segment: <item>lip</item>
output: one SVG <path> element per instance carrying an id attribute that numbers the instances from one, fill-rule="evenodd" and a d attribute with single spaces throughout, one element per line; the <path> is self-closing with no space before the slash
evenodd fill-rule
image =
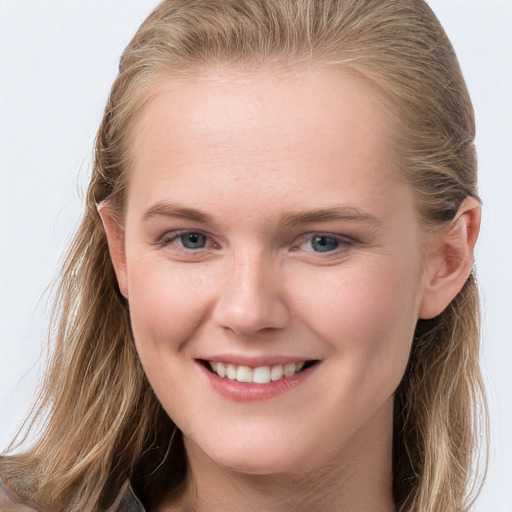
<path id="1" fill-rule="evenodd" d="M 267 400 L 281 396 L 292 391 L 311 376 L 319 366 L 320 361 L 308 368 L 290 377 L 285 377 L 277 381 L 272 381 L 266 384 L 244 383 L 220 377 L 206 368 L 203 361 L 196 360 L 197 366 L 202 373 L 208 380 L 214 391 L 231 400 L 241 402 L 250 402 Z M 247 358 L 242 357 L 232 358 L 226 358 L 222 357 L 209 359 L 207 360 L 218 362 L 230 362 L 237 364 L 254 367 L 263 366 L 270 366 L 274 364 L 283 364 L 283 362 L 295 362 L 306 361 L 309 359 L 291 358 L 281 358 L 277 359 L 269 358 L 249 358 L 254 363 L 249 363 Z M 238 364 L 234 361 L 243 361 Z"/>

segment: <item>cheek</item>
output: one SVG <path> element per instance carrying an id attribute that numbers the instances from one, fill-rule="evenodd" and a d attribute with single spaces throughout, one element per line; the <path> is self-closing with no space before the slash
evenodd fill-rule
<path id="1" fill-rule="evenodd" d="M 202 273 L 190 265 L 185 265 L 173 268 L 168 261 L 156 262 L 150 258 L 134 261 L 129 268 L 129 302 L 132 327 L 136 344 L 142 359 L 148 354 L 169 350 L 177 350 L 190 337 L 202 320 L 208 299 L 206 292 L 212 286 L 206 286 L 206 281 Z"/>
<path id="2" fill-rule="evenodd" d="M 154 258 L 140 259 L 130 267 L 129 271 L 130 301 L 129 299 L 131 323 L 136 349 L 147 378 L 160 402 L 169 415 L 185 428 L 188 424 L 183 417 L 183 411 L 179 404 L 190 402 L 190 397 L 200 393 L 197 382 L 192 382 L 182 362 L 188 346 L 187 342 L 202 325 L 209 300 L 205 293 L 211 287 L 205 287 L 201 272 L 193 271 L 192 266 L 173 268 L 166 260 L 155 262 Z"/>
<path id="3" fill-rule="evenodd" d="M 328 340 L 331 352 L 337 357 L 338 363 L 344 372 L 352 375 L 352 381 L 360 384 L 367 379 L 396 382 L 400 380 L 407 364 L 416 323 L 419 300 L 419 280 L 414 268 L 409 269 L 400 265 L 372 265 L 364 265 L 364 270 L 355 268 L 346 268 L 326 279 L 312 279 L 306 276 L 302 288 L 315 290 L 313 294 L 304 297 L 299 303 L 303 313 L 297 316 L 307 317 L 309 325 L 321 339 Z"/>

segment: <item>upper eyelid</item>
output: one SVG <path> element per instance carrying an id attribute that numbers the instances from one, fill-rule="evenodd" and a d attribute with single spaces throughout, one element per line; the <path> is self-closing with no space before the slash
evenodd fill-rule
<path id="1" fill-rule="evenodd" d="M 355 243 L 356 241 L 355 239 L 349 236 L 340 234 L 325 232 L 310 232 L 305 234 L 298 237 L 298 239 L 306 240 L 310 240 L 316 237 L 321 237 L 337 239 L 337 240 L 348 243 Z"/>
<path id="2" fill-rule="evenodd" d="M 312 231 L 308 232 L 303 234 L 304 235 L 299 235 L 299 237 L 315 237 L 315 236 L 331 238 L 336 238 L 349 240 L 351 238 L 347 235 L 343 235 L 345 234 L 338 233 L 319 231 Z"/>
<path id="3" fill-rule="evenodd" d="M 185 235 L 193 233 L 197 233 L 205 236 L 211 238 L 210 234 L 202 230 L 198 229 L 189 229 L 183 228 L 185 229 L 178 229 L 165 231 L 162 235 L 158 236 L 157 240 L 161 240 L 167 238 L 178 238 Z"/>

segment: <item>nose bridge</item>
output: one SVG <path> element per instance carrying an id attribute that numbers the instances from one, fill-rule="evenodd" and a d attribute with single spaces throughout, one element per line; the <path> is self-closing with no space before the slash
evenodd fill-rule
<path id="1" fill-rule="evenodd" d="M 281 328 L 287 325 L 289 317 L 287 308 L 281 293 L 281 284 L 276 267 L 278 262 L 263 250 L 252 247 L 245 247 L 233 251 L 232 259 L 221 287 L 214 313 L 217 322 L 222 326 L 240 334 L 248 336 L 265 329 L 274 329 Z"/>

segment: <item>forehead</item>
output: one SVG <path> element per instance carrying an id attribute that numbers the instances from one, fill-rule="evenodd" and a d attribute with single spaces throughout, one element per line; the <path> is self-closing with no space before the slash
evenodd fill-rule
<path id="1" fill-rule="evenodd" d="M 219 178 L 238 188 L 237 193 L 253 198 L 255 191 L 262 191 L 261 182 L 272 183 L 273 188 L 282 185 L 283 195 L 308 189 L 327 196 L 331 190 L 343 188 L 357 190 L 362 184 L 371 193 L 382 193 L 382 187 L 396 185 L 400 177 L 393 149 L 393 129 L 378 91 L 362 78 L 332 70 L 261 72 L 241 75 L 210 74 L 188 81 L 169 79 L 160 83 L 158 92 L 144 108 L 133 129 L 132 166 L 128 196 L 155 202 L 166 199 L 165 194 L 179 186 L 184 188 L 208 185 L 213 191 Z M 156 181 L 160 184 L 151 190 L 150 183 Z"/>

